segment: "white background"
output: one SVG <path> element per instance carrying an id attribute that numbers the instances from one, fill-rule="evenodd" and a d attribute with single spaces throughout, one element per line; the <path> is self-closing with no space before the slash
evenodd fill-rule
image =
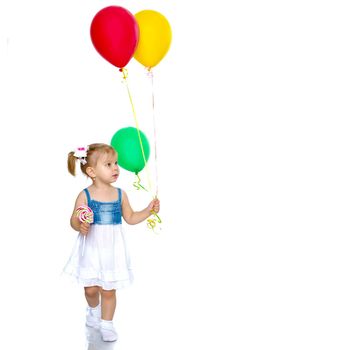
<path id="1" fill-rule="evenodd" d="M 349 349 L 350 304 L 349 263 L 349 163 L 350 21 L 346 1 L 184 1 L 106 1 L 98 0 L 25 1 L 7 0 L 0 5 L 1 218 L 0 264 L 1 268 L 1 333 L 7 349 L 33 348 L 82 349 L 86 346 L 83 326 L 85 302 L 81 290 L 60 275 L 76 236 L 68 224 L 76 195 L 89 184 L 80 173 L 75 179 L 66 170 L 66 154 L 80 144 L 107 142 L 118 129 L 133 124 L 130 104 L 118 71 L 97 54 L 90 41 L 89 25 L 97 11 L 110 4 L 120 5 L 135 13 L 144 9 L 157 10 L 167 17 L 174 31 L 170 52 L 154 70 L 156 102 L 159 186 L 163 224 L 161 235 L 155 235 L 142 224 L 127 228 L 135 273 L 135 285 L 119 293 L 116 322 L 120 336 L 119 349 L 189 349 L 193 348 L 246 349 Z M 151 122 L 149 81 L 142 66 L 133 59 L 128 66 L 130 87 L 142 129 L 148 132 Z M 133 175 L 122 170 L 119 186 L 128 192 L 134 209 L 142 209 L 151 198 L 132 189 Z"/>

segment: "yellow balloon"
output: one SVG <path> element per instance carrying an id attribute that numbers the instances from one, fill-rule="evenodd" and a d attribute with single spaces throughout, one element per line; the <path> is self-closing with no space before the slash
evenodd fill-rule
<path id="1" fill-rule="evenodd" d="M 138 45 L 134 54 L 134 58 L 143 65 L 148 68 L 151 68 L 155 66 L 161 61 L 168 51 L 170 47 L 172 36 L 171 28 L 169 23 L 165 16 L 156 11 L 150 10 L 144 10 L 135 14 L 135 18 L 138 24 L 140 32 Z"/>

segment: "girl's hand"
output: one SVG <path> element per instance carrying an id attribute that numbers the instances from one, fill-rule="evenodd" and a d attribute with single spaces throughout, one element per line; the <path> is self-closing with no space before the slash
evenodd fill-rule
<path id="1" fill-rule="evenodd" d="M 150 203 L 148 207 L 148 208 L 150 212 L 153 211 L 156 213 L 158 213 L 160 209 L 160 203 L 159 199 L 155 198 L 157 199 L 153 199 Z"/>
<path id="2" fill-rule="evenodd" d="M 80 227 L 79 232 L 83 235 L 87 235 L 89 231 L 90 225 L 89 223 L 83 222 L 81 224 L 80 222 Z"/>

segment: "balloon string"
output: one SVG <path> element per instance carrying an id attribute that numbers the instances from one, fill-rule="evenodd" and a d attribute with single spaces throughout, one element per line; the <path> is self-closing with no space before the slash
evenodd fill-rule
<path id="1" fill-rule="evenodd" d="M 152 188 L 149 171 L 146 158 L 140 133 L 139 125 L 131 95 L 127 79 L 127 70 L 124 68 L 120 68 L 119 71 L 123 74 L 123 78 L 126 86 L 133 114 L 137 131 L 140 144 L 145 167 L 147 175 L 148 185 L 152 193 Z M 158 233 L 155 230 L 157 223 L 161 223 L 161 220 L 159 216 L 152 209 L 151 214 L 152 212 L 152 217 L 147 219 L 147 225 L 154 233 Z M 137 173 L 136 175 L 139 181 L 135 181 L 133 185 L 137 188 L 139 189 L 138 186 L 143 189 L 147 191 L 140 183 L 140 179 Z M 157 193 L 153 198 L 157 198 Z"/>
<path id="2" fill-rule="evenodd" d="M 134 106 L 127 79 L 127 70 L 124 68 L 120 68 L 119 71 L 122 72 L 124 81 L 126 86 L 130 102 L 132 109 L 134 119 L 140 144 L 143 159 L 147 175 L 148 185 L 152 193 L 152 188 L 149 171 L 143 145 L 140 132 L 139 125 Z"/>
<path id="3" fill-rule="evenodd" d="M 154 147 L 154 157 L 155 163 L 154 167 L 155 173 L 155 184 L 156 190 L 155 188 L 156 197 L 157 199 L 158 193 L 158 183 L 157 152 L 157 146 L 156 127 L 155 108 L 154 87 L 153 72 L 149 66 L 148 70 L 148 74 L 151 80 L 152 102 L 152 107 L 153 125 Z M 161 223 L 162 222 L 160 217 L 159 216 L 156 212 L 152 211 L 153 216 L 147 220 L 147 223 L 148 227 L 152 229 L 154 233 L 159 233 L 155 231 L 155 230 L 157 223 Z"/>
<path id="4" fill-rule="evenodd" d="M 154 88 L 153 72 L 149 66 L 148 71 L 148 77 L 149 75 L 151 81 L 152 101 L 152 106 L 153 126 L 154 146 L 154 147 L 155 171 L 155 184 L 156 190 L 155 188 L 156 198 L 158 195 L 158 176 L 157 157 L 157 142 L 156 127 L 155 108 Z"/>

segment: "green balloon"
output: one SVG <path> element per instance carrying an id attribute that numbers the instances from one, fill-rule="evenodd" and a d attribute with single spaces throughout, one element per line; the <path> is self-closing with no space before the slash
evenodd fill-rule
<path id="1" fill-rule="evenodd" d="M 118 130 L 113 136 L 111 142 L 111 146 L 115 149 L 118 154 L 118 162 L 119 166 L 129 171 L 133 172 L 137 174 L 144 168 L 145 164 L 144 158 L 142 152 L 139 138 L 137 129 L 133 127 L 128 127 Z M 147 162 L 149 158 L 150 152 L 150 147 L 149 143 L 145 134 L 140 130 L 140 136 L 142 144 L 146 161 Z"/>

